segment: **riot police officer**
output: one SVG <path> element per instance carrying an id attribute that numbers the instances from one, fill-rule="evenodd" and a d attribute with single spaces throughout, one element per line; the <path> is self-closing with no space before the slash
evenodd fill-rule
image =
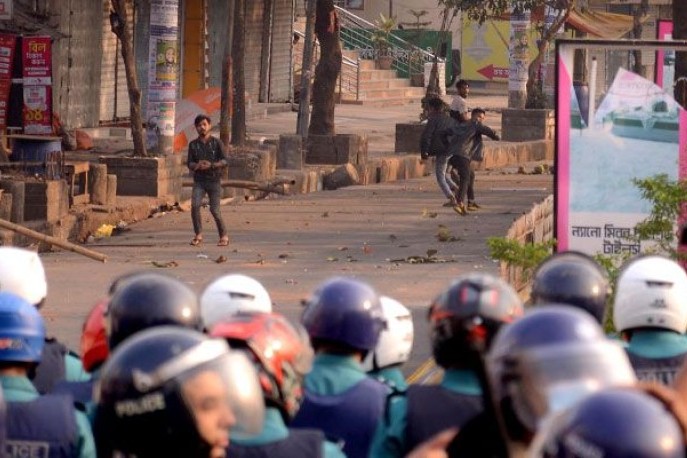
<path id="1" fill-rule="evenodd" d="M 302 405 L 292 422 L 293 427 L 321 429 L 330 438 L 343 440 L 345 455 L 354 458 L 367 456 L 375 428 L 382 415 L 388 388 L 383 384 L 367 376 L 361 364 L 367 354 L 375 348 L 381 331 L 384 326 L 383 315 L 378 295 L 374 289 L 361 281 L 345 278 L 333 278 L 318 287 L 308 302 L 301 319 L 316 353 L 312 371 L 305 376 L 305 397 Z"/>
<path id="2" fill-rule="evenodd" d="M 286 427 L 297 411 L 302 400 L 302 386 L 303 376 L 312 368 L 313 352 L 304 329 L 292 325 L 284 316 L 274 313 L 237 313 L 217 323 L 210 332 L 211 336 L 225 338 L 233 349 L 243 349 L 256 366 L 261 384 L 265 405 L 265 418 L 260 434 L 253 438 L 239 437 L 233 440 L 228 450 L 228 455 L 232 457 L 253 457 L 288 458 L 298 456 L 307 456 L 340 457 L 344 456 L 341 449 L 326 440 L 322 431 L 315 429 L 295 429 Z"/>
<path id="3" fill-rule="evenodd" d="M 272 301 L 267 291 L 261 283 L 249 276 L 238 274 L 230 274 L 219 277 L 206 287 L 200 297 L 200 304 L 201 314 L 205 328 L 209 330 L 218 322 L 239 312 L 259 312 L 268 313 L 272 311 Z"/>
<path id="4" fill-rule="evenodd" d="M 678 370 L 687 356 L 687 340 L 684 336 L 687 326 L 687 274 L 676 262 L 660 256 L 652 255 L 633 259 L 622 268 L 617 281 L 613 315 L 615 325 L 624 340 L 628 342 L 626 350 L 639 380 L 654 381 L 668 385 L 672 384 Z"/>
<path id="5" fill-rule="evenodd" d="M 41 260 L 37 253 L 26 249 L 11 247 L 0 247 L 0 290 L 14 293 L 39 309 L 44 305 L 47 297 L 47 283 L 44 268 Z M 62 343 L 52 337 L 46 337 L 40 363 L 32 377 L 32 382 L 40 394 L 51 392 L 57 382 L 64 380 L 75 382 L 89 381 L 90 377 L 84 369 L 78 355 L 72 352 Z"/>
<path id="6" fill-rule="evenodd" d="M 76 411 L 69 396 L 48 395 L 40 396 L 28 376 L 36 367 L 41 358 L 45 336 L 45 327 L 42 318 L 34 306 L 18 296 L 7 292 L 0 292 L 0 381 L 7 404 L 7 443 L 5 448 L 6 456 L 87 457 L 91 458 L 96 456 L 93 438 L 88 420 L 83 412 Z"/>
<path id="7" fill-rule="evenodd" d="M 400 367 L 409 360 L 413 345 L 414 333 L 414 327 L 411 313 L 405 306 L 398 301 L 387 296 L 381 296 L 380 301 L 386 326 L 381 333 L 375 349 L 369 352 L 362 365 L 369 375 L 389 385 L 392 390 L 404 391 L 407 387 L 405 379 Z"/>
<path id="8" fill-rule="evenodd" d="M 482 365 L 481 359 L 497 331 L 502 325 L 515 319 L 523 313 L 522 303 L 517 294 L 508 284 L 494 276 L 486 274 L 467 274 L 459 277 L 431 303 L 429 314 L 433 355 L 437 364 L 445 370 L 440 385 L 410 385 L 405 395 L 391 398 L 385 415 L 377 430 L 371 453 L 375 457 L 391 456 L 396 457 L 404 456 L 419 445 L 441 431 L 453 427 L 460 427 L 483 410 L 483 401 L 479 370 Z"/>

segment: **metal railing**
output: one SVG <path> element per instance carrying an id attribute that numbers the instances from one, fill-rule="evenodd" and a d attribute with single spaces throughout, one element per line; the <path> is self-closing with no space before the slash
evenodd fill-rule
<path id="1" fill-rule="evenodd" d="M 360 91 L 359 64 L 357 60 L 344 56 L 342 58 L 342 65 L 337 84 L 339 95 L 339 100 L 348 99 L 359 100 Z M 295 82 L 298 88 L 300 88 L 300 76 L 302 72 L 303 51 L 304 47 L 305 37 L 304 32 L 294 29 L 294 33 L 301 38 L 294 47 L 294 74 L 296 78 Z M 320 56 L 320 46 L 316 39 L 313 55 L 311 74 L 314 75 L 314 68 Z"/>
<path id="2" fill-rule="evenodd" d="M 380 52 L 373 46 L 375 33 L 379 30 L 378 26 L 338 6 L 335 6 L 341 27 L 341 37 L 345 48 L 357 50 L 361 59 L 368 59 L 375 60 Z M 436 55 L 390 33 L 388 37 L 390 48 L 387 54 L 393 57 L 392 68 L 407 75 L 411 75 L 419 73 L 424 74 L 424 63 L 433 62 Z M 445 59 L 437 57 L 438 62 L 444 62 Z"/>

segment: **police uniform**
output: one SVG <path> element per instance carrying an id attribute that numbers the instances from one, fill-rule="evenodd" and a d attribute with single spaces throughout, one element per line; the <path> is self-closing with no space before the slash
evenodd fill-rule
<path id="1" fill-rule="evenodd" d="M 307 457 L 341 458 L 345 456 L 341 450 L 334 444 L 325 440 L 325 436 L 320 430 L 290 429 L 285 425 L 281 412 L 276 408 L 269 406 L 266 410 L 262 430 L 259 435 L 252 437 L 232 437 L 230 445 L 227 452 L 227 456 L 240 458 L 245 457 L 289 457 L 287 458 L 300 456 Z"/>
<path id="2" fill-rule="evenodd" d="M 380 422 L 376 431 L 371 450 L 370 456 L 379 457 L 401 457 L 407 455 L 413 448 L 440 431 L 455 426 L 459 426 L 483 410 L 482 393 L 477 376 L 473 371 L 450 369 L 445 371 L 441 384 L 437 386 L 409 386 L 406 396 L 397 396 L 390 399 L 384 421 Z"/>
<path id="3" fill-rule="evenodd" d="M 312 371 L 305 376 L 305 395 L 303 404 L 290 425 L 297 428 L 319 428 L 331 439 L 339 439 L 344 441 L 343 451 L 349 458 L 367 457 L 375 429 L 383 414 L 385 399 L 390 390 L 387 386 L 367 376 L 360 364 L 354 356 L 343 356 L 328 354 L 320 354 L 315 357 Z"/>
<path id="4" fill-rule="evenodd" d="M 82 458 L 95 458 L 96 454 L 94 440 L 87 417 L 81 412 L 75 411 L 70 398 L 55 396 L 40 396 L 28 378 L 19 376 L 0 376 L 0 381 L 8 408 L 8 439 L 7 456 L 12 457 L 34 456 L 65 457 L 74 456 Z M 15 421 L 23 417 L 26 421 Z M 38 433 L 42 437 L 35 437 Z M 69 412 L 73 413 L 70 417 Z"/>
<path id="5" fill-rule="evenodd" d="M 392 366 L 373 371 L 368 372 L 369 376 L 378 380 L 390 386 L 394 390 L 401 391 L 405 391 L 408 386 L 404 376 L 402 372 L 398 366 Z"/>
<path id="6" fill-rule="evenodd" d="M 631 339 L 625 349 L 638 379 L 644 381 L 654 381 L 667 385 L 671 385 L 677 373 L 687 356 L 687 340 L 685 336 L 669 330 L 655 329 L 641 329 L 632 331 Z"/>
<path id="7" fill-rule="evenodd" d="M 84 382 L 90 380 L 90 376 L 85 370 L 80 359 L 74 354 L 69 351 L 63 344 L 52 338 L 47 338 L 41 356 L 41 360 L 37 367 L 35 376 L 31 379 L 39 394 L 46 394 L 52 392 L 54 387 L 57 382 L 65 380 L 71 382 Z"/>

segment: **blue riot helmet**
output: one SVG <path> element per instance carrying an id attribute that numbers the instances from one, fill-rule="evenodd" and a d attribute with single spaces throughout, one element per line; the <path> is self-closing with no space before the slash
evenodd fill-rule
<path id="1" fill-rule="evenodd" d="M 329 280 L 318 287 L 307 303 L 301 319 L 302 323 L 309 335 L 315 348 L 318 342 L 328 342 L 349 347 L 354 350 L 365 352 L 373 350 L 377 343 L 380 334 L 385 325 L 379 295 L 372 287 L 361 281 L 347 278 L 338 277 Z"/>
<path id="2" fill-rule="evenodd" d="M 685 446 L 682 432 L 677 420 L 660 401 L 645 393 L 636 389 L 608 388 L 590 395 L 548 423 L 538 434 L 531 456 L 549 458 L 623 457 L 640 458 L 676 458 L 685 456 Z"/>
<path id="3" fill-rule="evenodd" d="M 198 300 L 194 292 L 180 281 L 168 276 L 154 273 L 143 273 L 126 278 L 117 288 L 110 300 L 106 314 L 108 334 L 108 342 L 111 349 L 115 347 L 128 337 L 140 331 L 154 326 L 169 325 L 175 325 L 198 330 L 203 329 Z"/>
<path id="4" fill-rule="evenodd" d="M 255 368 L 243 352 L 230 350 L 228 345 L 223 339 L 212 339 L 197 331 L 176 326 L 158 326 L 138 333 L 117 347 L 104 365 L 94 390 L 96 402 L 94 430 L 99 456 L 136 456 L 140 458 L 167 456 L 200 457 L 207 458 L 211 451 L 226 449 L 232 434 L 256 434 L 261 432 L 264 412 L 264 401 Z"/>
<path id="5" fill-rule="evenodd" d="M 586 311 L 596 318 L 599 323 L 603 322 L 607 299 L 610 295 L 610 284 L 606 273 L 593 258 L 583 253 L 574 251 L 567 251 L 554 254 L 542 262 L 535 271 L 532 282 L 531 301 L 536 305 L 547 303 L 558 303 L 573 306 Z"/>
<path id="6" fill-rule="evenodd" d="M 430 323 L 433 354 L 436 363 L 445 368 L 462 368 L 474 369 L 491 345 L 494 337 L 501 326 L 511 322 L 524 313 L 522 302 L 517 294 L 509 284 L 491 274 L 474 273 L 460 276 L 443 292 L 435 299 L 430 307 L 428 319 Z"/>
<path id="7" fill-rule="evenodd" d="M 544 306 L 528 310 L 523 317 L 502 328 L 496 336 L 486 361 L 486 368 L 493 400 L 509 440 L 519 443 L 528 443 L 544 418 L 567 407 L 588 394 L 606 386 L 629 385 L 636 381 L 634 373 L 627 357 L 619 343 L 607 340 L 600 325 L 587 313 L 575 308 L 563 305 L 548 304 Z"/>
<path id="8" fill-rule="evenodd" d="M 44 322 L 36 307 L 13 293 L 5 292 L 0 292 L 0 362 L 21 362 L 36 363 L 40 362 L 46 334 Z"/>

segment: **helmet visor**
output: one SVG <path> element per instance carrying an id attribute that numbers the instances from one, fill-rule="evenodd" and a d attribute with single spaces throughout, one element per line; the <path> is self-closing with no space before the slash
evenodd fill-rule
<path id="1" fill-rule="evenodd" d="M 634 373 L 623 349 L 615 342 L 600 341 L 602 342 L 567 345 L 556 345 L 524 352 L 519 356 L 517 365 L 521 383 L 514 384 L 518 393 L 512 393 L 515 408 L 522 421 L 534 429 L 546 415 L 563 410 L 577 402 L 588 394 L 609 386 L 632 385 L 636 380 Z"/>

